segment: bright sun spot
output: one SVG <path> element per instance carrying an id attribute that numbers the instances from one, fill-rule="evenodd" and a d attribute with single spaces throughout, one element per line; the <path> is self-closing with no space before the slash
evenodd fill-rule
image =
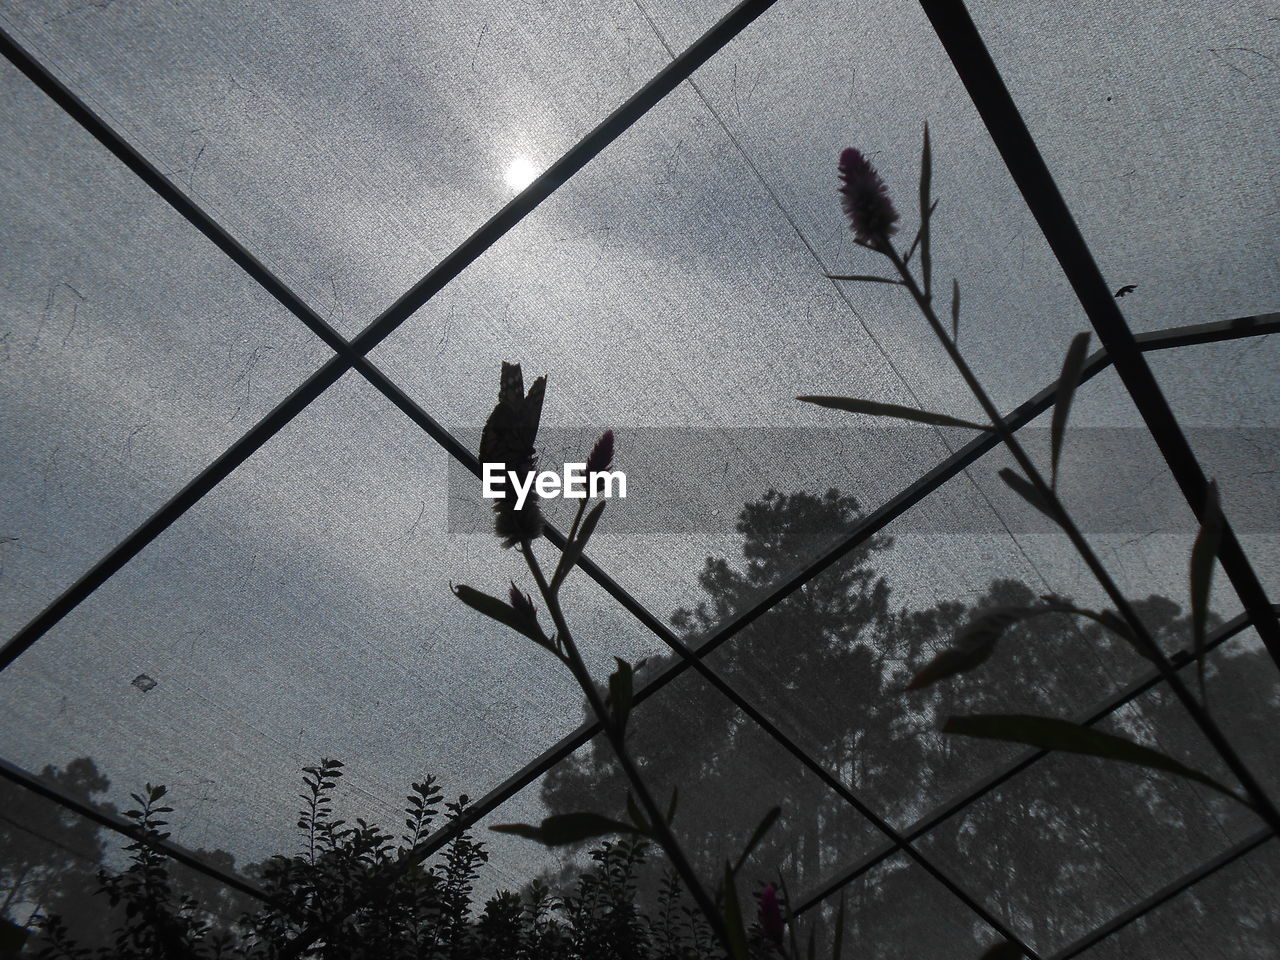
<path id="1" fill-rule="evenodd" d="M 526 187 L 537 177 L 539 172 L 525 156 L 517 156 L 511 162 L 505 171 L 504 178 L 507 184 L 517 190 L 522 190 Z"/>

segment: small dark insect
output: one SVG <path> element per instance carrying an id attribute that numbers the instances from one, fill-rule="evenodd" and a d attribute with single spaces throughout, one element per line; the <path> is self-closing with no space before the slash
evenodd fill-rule
<path id="1" fill-rule="evenodd" d="M 157 685 L 157 681 L 145 673 L 140 674 L 131 681 L 133 685 L 144 692 L 148 692 Z"/>
<path id="2" fill-rule="evenodd" d="M 1120 287 L 1114 294 L 1116 299 L 1122 298 L 1128 294 L 1136 290 L 1136 284 L 1131 284 Z"/>

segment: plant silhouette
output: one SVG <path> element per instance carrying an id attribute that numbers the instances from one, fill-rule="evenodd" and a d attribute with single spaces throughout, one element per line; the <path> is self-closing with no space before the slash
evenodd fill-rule
<path id="1" fill-rule="evenodd" d="M 895 543 L 881 535 L 844 559 L 711 656 L 715 669 L 769 710 L 778 724 L 898 824 L 908 824 L 1014 754 L 1007 746 L 945 737 L 937 720 L 957 710 L 1017 703 L 1032 711 L 1078 706 L 1082 690 L 1099 699 L 1145 667 L 1127 644 L 1099 626 L 1056 613 L 1021 622 L 1006 635 L 986 671 L 904 694 L 913 673 L 953 640 L 957 626 L 988 610 L 1034 602 L 1034 590 L 1013 580 L 996 580 L 972 603 L 948 601 L 917 609 L 899 605 L 884 575 Z M 43 956 L 93 958 L 193 956 L 272 957 L 303 925 L 366 902 L 370 877 L 466 805 L 446 802 L 433 779 L 412 785 L 398 837 L 363 822 L 343 823 L 328 799 L 341 793 L 342 764 L 326 760 L 306 770 L 297 849 L 245 868 L 281 905 L 265 909 L 147 854 L 103 881 L 97 873 L 113 842 L 94 826 L 11 785 L 0 786 L 0 876 L 7 918 L 23 927 L 36 915 L 63 918 Z M 1141 892 L 1122 877 L 1154 889 L 1168 876 L 1221 850 L 1239 831 L 1239 806 L 1211 791 L 1143 769 L 1091 759 L 1051 757 L 937 827 L 923 844 L 1038 945 L 1064 942 L 1120 911 Z M 310 956 L 603 960 L 717 957 L 711 934 L 651 844 L 633 839 L 606 840 L 585 851 L 584 866 L 477 903 L 473 889 L 488 851 L 469 833 L 394 888 L 332 927 Z M 793 762 L 715 693 L 683 678 L 633 712 L 628 747 L 658 788 L 680 784 L 680 810 L 674 822 L 697 871 L 714 879 L 722 852 L 751 831 L 767 807 L 781 802 L 784 814 L 758 847 L 743 878 L 760 888 L 780 876 L 799 902 L 874 845 L 855 813 L 816 780 L 784 772 Z M 740 513 L 741 555 L 708 559 L 700 577 L 704 599 L 672 615 L 672 621 L 694 643 L 862 516 L 855 499 L 832 490 L 824 494 L 770 492 Z M 849 888 L 844 937 L 859 958 L 979 957 L 992 938 L 920 872 L 893 857 Z M 1214 901 L 1234 904 L 1229 916 L 1191 910 L 1201 928 L 1216 923 L 1223 958 L 1266 957 L 1280 930 L 1259 894 L 1280 880 L 1263 859 L 1215 878 Z M 1213 654 L 1206 682 L 1232 694 L 1233 738 L 1244 745 L 1267 743 L 1275 693 L 1259 680 L 1264 655 L 1254 644 L 1234 643 Z M 573 811 L 626 791 L 611 750 L 595 743 L 556 768 L 542 782 L 550 812 Z M 1116 728 L 1155 737 L 1170 754 L 1204 752 L 1176 704 L 1157 688 L 1118 716 Z M 101 805 L 110 783 L 89 759 L 41 775 L 83 801 Z M 1184 643 L 1188 622 L 1175 602 L 1154 595 L 1138 604 L 1149 629 L 1170 649 Z M 1156 915 L 1123 931 L 1116 943 L 1142 944 L 1163 922 Z M 179 949 L 153 936 L 160 916 L 180 919 Z M 128 905 L 151 912 L 122 943 Z M 638 682 L 665 665 L 653 659 L 638 668 Z M 754 955 L 771 957 L 756 925 Z M 228 854 L 205 853 L 232 867 Z"/>
<path id="2" fill-rule="evenodd" d="M 1030 712 L 1083 711 L 1147 667 L 1129 645 L 1098 625 L 1061 613 L 1022 621 L 1006 635 L 988 670 L 914 693 L 903 693 L 914 672 L 951 643 L 959 626 L 990 610 L 1035 604 L 1036 592 L 1016 580 L 996 579 L 971 604 L 948 600 L 918 610 L 898 605 L 877 566 L 895 547 L 882 535 L 858 549 L 715 652 L 709 661 L 728 682 L 765 708 L 774 722 L 895 823 L 908 825 L 1018 753 L 1006 747 L 948 737 L 937 731 L 940 719 L 958 711 L 1019 707 Z M 1090 759 L 1052 757 L 942 824 L 928 839 L 928 856 L 948 866 L 1036 943 L 1062 943 L 1118 913 L 1136 894 L 1122 877 L 1136 874 L 1151 887 L 1220 850 L 1241 823 L 1241 811 L 1227 797 L 1134 767 Z M 757 863 L 784 876 L 793 893 L 808 894 L 874 845 L 858 816 L 813 777 L 771 777 L 768 773 L 792 761 L 712 690 L 679 680 L 635 715 L 629 741 L 632 753 L 661 791 L 665 782 L 680 784 L 682 840 L 702 872 L 713 873 L 718 849 L 758 819 L 762 805 L 782 801 L 784 814 L 756 852 Z M 832 490 L 822 495 L 770 492 L 740 512 L 741 558 L 708 557 L 700 578 L 706 598 L 671 617 L 692 645 L 739 612 L 839 530 L 851 528 L 862 517 L 856 500 Z M 865 957 L 979 956 L 991 935 L 978 929 L 964 946 L 953 939 L 974 924 L 929 878 L 895 858 L 849 889 L 846 938 Z M 623 787 L 609 751 L 597 742 L 555 768 L 543 781 L 543 798 L 553 812 L 579 808 L 593 796 L 611 796 Z M 1249 679 L 1266 655 L 1244 642 L 1212 658 L 1216 682 L 1233 693 L 1233 711 L 1240 710 L 1239 743 L 1263 744 L 1268 695 Z M 1167 693 L 1157 687 L 1121 713 L 1115 729 L 1153 734 L 1166 752 L 1204 757 L 1204 748 Z M 1168 598 L 1152 596 L 1134 605 L 1165 649 L 1179 649 L 1190 634 L 1187 616 Z M 644 664 L 637 683 L 668 665 L 663 657 Z M 1258 938 L 1227 955 L 1245 958 Z M 1252 919 L 1266 927 L 1263 905 Z"/>

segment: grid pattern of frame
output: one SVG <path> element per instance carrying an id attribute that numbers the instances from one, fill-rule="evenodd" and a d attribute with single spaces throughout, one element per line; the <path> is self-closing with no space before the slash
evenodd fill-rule
<path id="1" fill-rule="evenodd" d="M 3 646 L 0 669 L 9 665 L 349 370 L 357 372 L 468 470 L 479 475 L 478 459 L 368 359 L 369 352 L 565 182 L 771 6 L 770 0 L 746 0 L 650 81 L 355 337 L 346 339 L 7 34 L 0 33 L 5 57 L 335 352 L 333 357 L 237 442 Z M 1280 315 L 1242 318 L 1133 336 L 1128 329 L 962 2 L 922 0 L 922 4 L 1016 181 L 1104 345 L 1086 362 L 1084 380 L 1114 364 L 1194 512 L 1204 500 L 1205 477 L 1145 362 L 1144 352 L 1280 332 Z M 895 829 L 836 776 L 808 754 L 703 661 L 707 655 L 999 444 L 993 432 L 980 435 L 872 513 L 842 539 L 692 649 L 589 557 L 580 560 L 580 568 L 680 658 L 636 692 L 637 703 L 651 697 L 683 671 L 693 669 L 878 830 L 885 843 L 807 896 L 797 907 L 802 913 L 899 852 L 910 857 L 997 934 L 1019 945 L 1032 958 L 1040 955 L 982 903 L 980 893 L 965 889 L 913 844 L 939 824 L 1044 758 L 1044 751 L 1033 751 L 903 830 Z M 1219 557 L 1247 612 L 1217 630 L 1204 651 L 1179 653 L 1174 665 L 1181 669 L 1251 625 L 1280 664 L 1280 621 L 1228 524 Z M 465 817 L 430 838 L 417 852 L 424 858 L 494 810 L 598 733 L 598 725 L 586 724 L 472 805 Z M 1054 955 L 1063 958 L 1077 955 L 1272 838 L 1263 830 L 1179 879 Z M 0 774 L 123 833 L 128 825 L 56 792 L 12 764 L 0 761 Z M 1154 672 L 1080 718 L 1086 724 L 1096 723 L 1162 681 Z M 1008 427 L 1017 430 L 1053 405 L 1052 383 L 1006 417 Z M 171 851 L 179 860 L 251 895 L 263 895 L 245 880 L 203 863 L 177 846 Z M 547 537 L 560 549 L 564 537 L 552 528 Z"/>

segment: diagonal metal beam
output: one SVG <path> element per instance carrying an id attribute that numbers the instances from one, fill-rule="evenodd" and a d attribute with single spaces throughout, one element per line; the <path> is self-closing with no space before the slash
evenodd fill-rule
<path id="1" fill-rule="evenodd" d="M 290 287 L 274 274 L 242 244 L 208 215 L 136 149 L 124 139 L 0 26 L 0 52 L 41 91 L 92 136 L 124 165 L 270 294 L 302 321 L 331 348 L 340 353 L 347 349 L 346 340 L 300 298 Z"/>
<path id="2" fill-rule="evenodd" d="M 766 11 L 777 0 L 745 0 L 613 112 L 348 343 L 320 325 L 313 328 L 338 353 L 98 563 L 6 643 L 0 653 L 0 670 L 4 669 L 284 427 L 326 389 L 353 367 L 367 373 L 359 361 L 446 285 L 688 77 L 708 59 Z M 55 102 L 64 108 L 258 281 L 285 306 L 311 324 L 319 317 L 230 237 L 207 231 L 204 217 L 193 217 L 194 205 L 6 33 L 0 32 L 0 52 Z"/>
<path id="3" fill-rule="evenodd" d="M 962 793 L 917 820 L 903 831 L 903 836 L 910 841 L 917 840 L 944 822 L 1050 755 L 1052 751 L 1034 748 L 998 771 L 972 784 Z M 885 844 L 864 856 L 830 880 L 799 900 L 794 912 L 799 915 L 812 909 L 898 852 L 894 844 Z M 1153 670 L 1083 715 L 1077 722 L 1085 726 L 1093 726 L 1160 684 L 1163 680 L 1158 670 Z M 1171 662 L 1178 670 L 1197 661 L 1238 634 L 1250 625 L 1249 615 L 1244 612 L 1212 633 L 1201 650 L 1184 650 L 1171 657 Z"/>
<path id="4" fill-rule="evenodd" d="M 1140 345 L 1129 328 L 974 23 L 963 0 L 919 0 L 970 95 L 1004 161 L 1054 253 L 1195 516 L 1201 519 L 1208 489 L 1206 476 L 1144 357 Z M 1280 620 L 1226 517 L 1217 556 L 1274 661 L 1280 668 Z"/>
<path id="5" fill-rule="evenodd" d="M 210 877 L 235 890 L 266 903 L 275 903 L 274 899 L 259 887 L 236 873 L 227 871 L 208 863 L 186 848 L 170 840 L 157 840 L 146 835 L 129 821 L 115 813 L 79 799 L 18 766 L 0 758 L 0 776 L 19 786 L 108 829 L 148 846 L 193 870 Z"/>

